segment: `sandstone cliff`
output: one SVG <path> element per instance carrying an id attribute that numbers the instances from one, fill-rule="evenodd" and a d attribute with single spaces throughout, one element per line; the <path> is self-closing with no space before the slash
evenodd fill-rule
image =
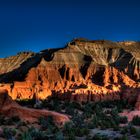
<path id="1" fill-rule="evenodd" d="M 62 99 L 66 99 L 82 101 L 92 101 L 114 99 L 126 98 L 133 97 L 129 100 L 135 100 L 138 95 L 140 84 L 140 42 L 115 42 L 100 40 L 95 41 L 91 41 L 83 39 L 75 39 L 68 43 L 64 48 L 56 49 L 50 49 L 42 51 L 36 54 L 29 53 L 3 59 L 0 60 L 1 64 L 0 75 L 1 89 L 7 89 L 10 96 L 14 99 L 39 98 L 44 99 L 51 95 L 59 95 Z"/>

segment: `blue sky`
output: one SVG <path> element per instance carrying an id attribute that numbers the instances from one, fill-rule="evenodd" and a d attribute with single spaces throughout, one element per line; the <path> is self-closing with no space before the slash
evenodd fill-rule
<path id="1" fill-rule="evenodd" d="M 137 0 L 19 0 L 0 0 L 0 5 L 0 57 L 4 57 L 15 54 L 20 51 L 32 51 L 37 52 L 47 48 L 51 48 L 62 47 L 69 41 L 74 38 L 79 37 L 83 37 L 94 40 L 95 39 L 103 39 L 116 41 L 129 40 L 140 40 L 140 2 Z"/>

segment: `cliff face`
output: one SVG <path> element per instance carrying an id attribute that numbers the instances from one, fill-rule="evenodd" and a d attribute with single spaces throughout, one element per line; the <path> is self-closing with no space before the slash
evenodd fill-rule
<path id="1" fill-rule="evenodd" d="M 15 56 L 7 57 L 9 58 L 4 58 L 0 59 L 0 74 L 4 74 L 12 71 L 15 69 L 19 68 L 21 64 L 27 60 L 35 54 L 31 52 L 22 52 L 20 53 L 19 53 Z"/>
<path id="2" fill-rule="evenodd" d="M 58 93 L 59 97 L 66 99 L 82 101 L 88 101 L 114 99 L 119 99 L 123 97 L 128 97 L 133 95 L 135 101 L 138 94 L 140 77 L 140 42 L 122 42 L 100 41 L 90 41 L 82 39 L 77 39 L 68 43 L 66 47 L 59 49 L 51 49 L 45 50 L 39 53 L 27 56 L 22 58 L 19 56 L 18 60 L 14 61 L 17 56 L 10 58 L 12 59 L 6 58 L 4 61 L 0 60 L 0 64 L 5 67 L 0 70 L 0 80 L 1 84 L 0 88 L 5 89 L 5 88 L 9 91 L 9 95 L 14 99 L 20 98 L 18 99 L 32 98 L 34 97 L 44 99 L 49 96 Z M 8 65 L 4 64 L 8 61 Z M 122 94 L 126 92 L 129 94 Z M 133 100 L 133 98 L 130 99 Z"/>

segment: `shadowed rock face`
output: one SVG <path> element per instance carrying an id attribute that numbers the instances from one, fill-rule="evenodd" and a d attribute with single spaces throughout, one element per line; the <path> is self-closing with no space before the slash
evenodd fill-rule
<path id="1" fill-rule="evenodd" d="M 106 100 L 119 99 L 125 97 L 126 99 L 124 92 L 128 92 L 127 97 L 128 98 L 133 95 L 132 100 L 135 100 L 137 96 L 137 91 L 140 86 L 139 82 L 140 80 L 140 42 L 123 42 L 99 41 L 90 41 L 82 39 L 76 39 L 67 44 L 66 48 L 54 49 L 49 49 L 33 55 L 26 59 L 20 62 L 12 59 L 6 58 L 5 61 L 1 61 L 1 65 L 4 65 L 5 70 L 10 65 L 10 71 L 4 71 L 0 70 L 0 81 L 6 84 L 1 84 L 1 89 L 7 89 L 10 96 L 14 99 L 20 98 L 18 99 L 32 98 L 34 97 L 44 99 L 53 94 L 58 93 L 60 98 L 65 99 L 81 101 L 91 101 Z M 9 65 L 5 65 L 3 64 L 8 61 Z M 11 58 L 16 58 L 16 56 Z"/>

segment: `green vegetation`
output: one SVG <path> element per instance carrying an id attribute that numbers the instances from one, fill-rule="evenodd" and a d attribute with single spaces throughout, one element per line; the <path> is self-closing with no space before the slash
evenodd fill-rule
<path id="1" fill-rule="evenodd" d="M 4 138 L 10 139 L 14 136 L 16 135 L 16 129 L 6 128 L 3 129 L 3 134 Z"/>
<path id="2" fill-rule="evenodd" d="M 23 100 L 16 100 L 16 102 L 22 106 L 26 106 L 32 108 L 33 108 L 35 103 L 35 99 L 25 99 Z"/>
<path id="3" fill-rule="evenodd" d="M 140 127 L 138 130 L 137 128 L 136 135 L 135 137 L 138 139 L 140 139 Z"/>
<path id="4" fill-rule="evenodd" d="M 76 140 L 77 136 L 79 139 L 83 137 L 87 140 L 110 140 L 110 139 L 107 135 L 95 134 L 91 137 L 91 129 L 95 129 L 103 131 L 107 130 L 109 131 L 113 131 L 114 133 L 118 133 L 121 135 L 118 137 L 114 137 L 114 140 L 127 140 L 130 135 L 136 138 L 140 138 L 138 129 L 132 125 L 140 125 L 140 119 L 138 116 L 134 117 L 134 118 L 131 123 L 128 123 L 127 117 L 123 117 L 119 116 L 119 113 L 123 111 L 123 109 L 133 109 L 133 105 L 129 105 L 127 101 L 109 101 L 99 102 L 93 103 L 95 102 L 80 103 L 67 101 L 63 101 L 59 99 L 56 97 L 51 97 L 46 100 L 41 101 L 40 108 L 51 110 L 62 113 L 70 115 L 71 121 L 66 123 L 63 127 L 59 127 L 55 124 L 53 119 L 52 116 L 44 117 L 40 117 L 38 121 L 39 122 L 34 125 L 35 124 L 29 124 L 28 122 L 24 122 L 20 120 L 18 116 L 17 116 L 10 118 L 5 117 L 2 115 L 0 115 L 0 123 L 3 127 L 4 133 L 2 137 L 7 138 L 5 139 L 11 138 L 15 138 L 18 140 Z M 35 107 L 35 100 L 26 100 L 22 101 L 18 101 L 19 104 L 29 107 Z M 11 126 L 15 125 L 15 128 L 11 129 L 7 129 L 6 125 Z M 120 126 L 120 124 L 126 125 L 124 127 Z M 38 127 L 35 126 L 37 125 Z"/>
<path id="5" fill-rule="evenodd" d="M 123 124 L 126 124 L 128 121 L 126 116 L 122 116 L 124 117 L 119 117 L 119 122 Z"/>
<path id="6" fill-rule="evenodd" d="M 96 134 L 92 139 L 93 140 L 108 140 L 108 137 L 99 135 L 100 134 Z"/>
<path id="7" fill-rule="evenodd" d="M 32 138 L 30 134 L 31 133 L 25 132 L 22 134 L 21 140 L 32 140 Z"/>
<path id="8" fill-rule="evenodd" d="M 132 119 L 132 124 L 138 126 L 140 126 L 140 117 L 138 116 L 134 116 L 133 121 Z"/>

